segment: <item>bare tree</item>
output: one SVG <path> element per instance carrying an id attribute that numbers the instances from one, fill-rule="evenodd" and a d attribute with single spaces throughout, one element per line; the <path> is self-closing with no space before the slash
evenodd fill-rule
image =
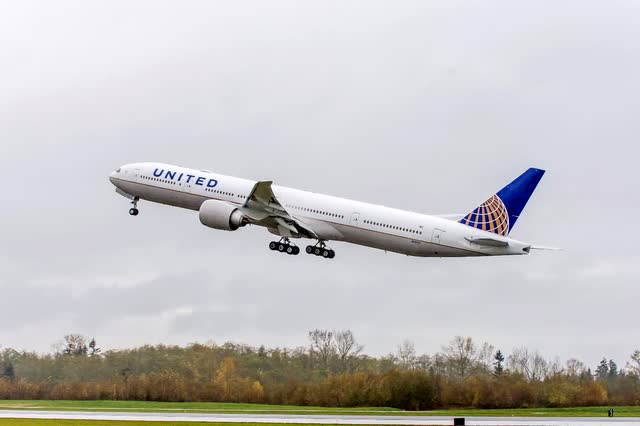
<path id="1" fill-rule="evenodd" d="M 86 338 L 84 336 L 77 334 L 70 334 L 64 336 L 65 343 L 64 344 L 64 348 L 61 353 L 65 355 L 82 356 L 87 355 L 88 349 Z"/>
<path id="2" fill-rule="evenodd" d="M 574 358 L 570 358 L 572 359 L 567 360 L 565 366 L 565 372 L 570 376 L 580 376 L 584 374 L 587 370 L 586 365 L 581 361 Z"/>
<path id="3" fill-rule="evenodd" d="M 335 344 L 340 364 L 341 371 L 349 371 L 352 358 L 357 357 L 365 347 L 362 345 L 358 344 L 351 330 L 344 330 L 333 333 L 335 334 Z"/>
<path id="4" fill-rule="evenodd" d="M 495 347 L 486 342 L 482 344 L 482 345 L 477 353 L 476 362 L 476 367 L 483 372 L 488 374 L 492 372 L 493 368 L 493 364 L 495 351 Z"/>
<path id="5" fill-rule="evenodd" d="M 559 358 L 557 357 L 548 361 L 547 362 L 547 368 L 546 375 L 553 376 L 558 376 L 566 373 Z"/>
<path id="6" fill-rule="evenodd" d="M 452 374 L 461 377 L 465 377 L 474 370 L 481 370 L 487 373 L 491 372 L 494 351 L 494 347 L 485 342 L 479 349 L 471 337 L 456 336 L 448 346 L 444 347 L 444 355 L 448 368 Z"/>
<path id="7" fill-rule="evenodd" d="M 434 359 L 430 356 L 426 354 L 425 354 L 418 356 L 416 362 L 416 367 L 423 370 L 428 370 L 434 367 Z"/>
<path id="8" fill-rule="evenodd" d="M 411 369 L 416 368 L 417 364 L 417 357 L 414 343 L 409 340 L 404 340 L 402 344 L 398 346 L 397 357 L 400 365 L 404 368 Z"/>
<path id="9" fill-rule="evenodd" d="M 530 381 L 540 381 L 547 375 L 549 368 L 549 363 L 540 355 L 538 351 L 531 351 L 525 347 L 515 348 L 512 354 L 508 358 L 509 366 L 511 370 L 521 373 Z"/>
<path id="10" fill-rule="evenodd" d="M 309 337 L 311 344 L 311 355 L 317 355 L 325 372 L 329 371 L 329 366 L 331 359 L 336 353 L 336 349 L 334 337 L 334 332 L 327 330 L 316 329 L 309 332 Z"/>
<path id="11" fill-rule="evenodd" d="M 631 356 L 632 363 L 627 363 L 627 369 L 632 373 L 639 377 L 640 377 L 640 350 L 636 350 Z"/>

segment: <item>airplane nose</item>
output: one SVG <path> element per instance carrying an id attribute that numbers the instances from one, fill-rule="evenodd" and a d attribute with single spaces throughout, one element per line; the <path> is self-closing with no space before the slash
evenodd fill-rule
<path id="1" fill-rule="evenodd" d="M 109 176 L 109 179 L 111 183 L 115 185 L 116 183 L 116 172 L 112 172 Z"/>

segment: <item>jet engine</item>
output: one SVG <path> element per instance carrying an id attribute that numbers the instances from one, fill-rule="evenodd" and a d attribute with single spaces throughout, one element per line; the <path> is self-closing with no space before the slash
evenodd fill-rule
<path id="1" fill-rule="evenodd" d="M 208 227 L 220 230 L 230 231 L 234 231 L 241 227 L 246 225 L 245 217 L 236 207 L 226 202 L 217 200 L 206 200 L 201 206 L 199 212 L 199 217 L 202 224 Z"/>

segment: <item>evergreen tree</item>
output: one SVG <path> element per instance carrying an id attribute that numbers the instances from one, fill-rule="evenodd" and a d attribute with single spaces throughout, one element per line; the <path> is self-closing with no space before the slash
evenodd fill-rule
<path id="1" fill-rule="evenodd" d="M 609 366 L 608 362 L 606 358 L 603 358 L 600 363 L 596 369 L 596 377 L 600 379 L 606 379 L 609 375 Z"/>
<path id="2" fill-rule="evenodd" d="M 5 363 L 2 373 L 1 377 L 5 379 L 12 380 L 16 379 L 15 378 L 15 372 L 13 364 L 10 361 Z"/>
<path id="3" fill-rule="evenodd" d="M 503 373 L 504 369 L 503 365 L 505 358 L 501 351 L 499 349 L 494 356 L 494 373 L 497 377 Z"/>
<path id="4" fill-rule="evenodd" d="M 93 337 L 89 344 L 89 354 L 90 356 L 94 356 L 98 355 L 101 351 L 101 349 L 97 347 L 96 341 Z"/>
<path id="5" fill-rule="evenodd" d="M 613 378 L 617 376 L 619 374 L 617 365 L 614 360 L 609 360 L 608 369 L 609 367 L 608 376 L 609 378 Z"/>

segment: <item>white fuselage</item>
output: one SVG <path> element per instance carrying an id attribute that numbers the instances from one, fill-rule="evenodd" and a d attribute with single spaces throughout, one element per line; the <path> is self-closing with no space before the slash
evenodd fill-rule
<path id="1" fill-rule="evenodd" d="M 272 191 L 289 215 L 313 230 L 320 240 L 346 242 L 414 256 L 431 257 L 449 257 L 528 254 L 530 245 L 508 238 L 489 234 L 491 238 L 508 242 L 503 246 L 486 246 L 470 242 L 475 238 L 483 238 L 488 232 L 473 228 L 446 218 L 427 215 L 280 186 L 272 185 Z M 257 182 L 210 172 L 157 163 L 137 163 L 121 167 L 118 171 L 111 174 L 110 179 L 120 192 L 144 200 L 197 211 L 206 200 L 218 200 L 242 207 Z M 167 175 L 169 169 L 173 174 Z"/>

